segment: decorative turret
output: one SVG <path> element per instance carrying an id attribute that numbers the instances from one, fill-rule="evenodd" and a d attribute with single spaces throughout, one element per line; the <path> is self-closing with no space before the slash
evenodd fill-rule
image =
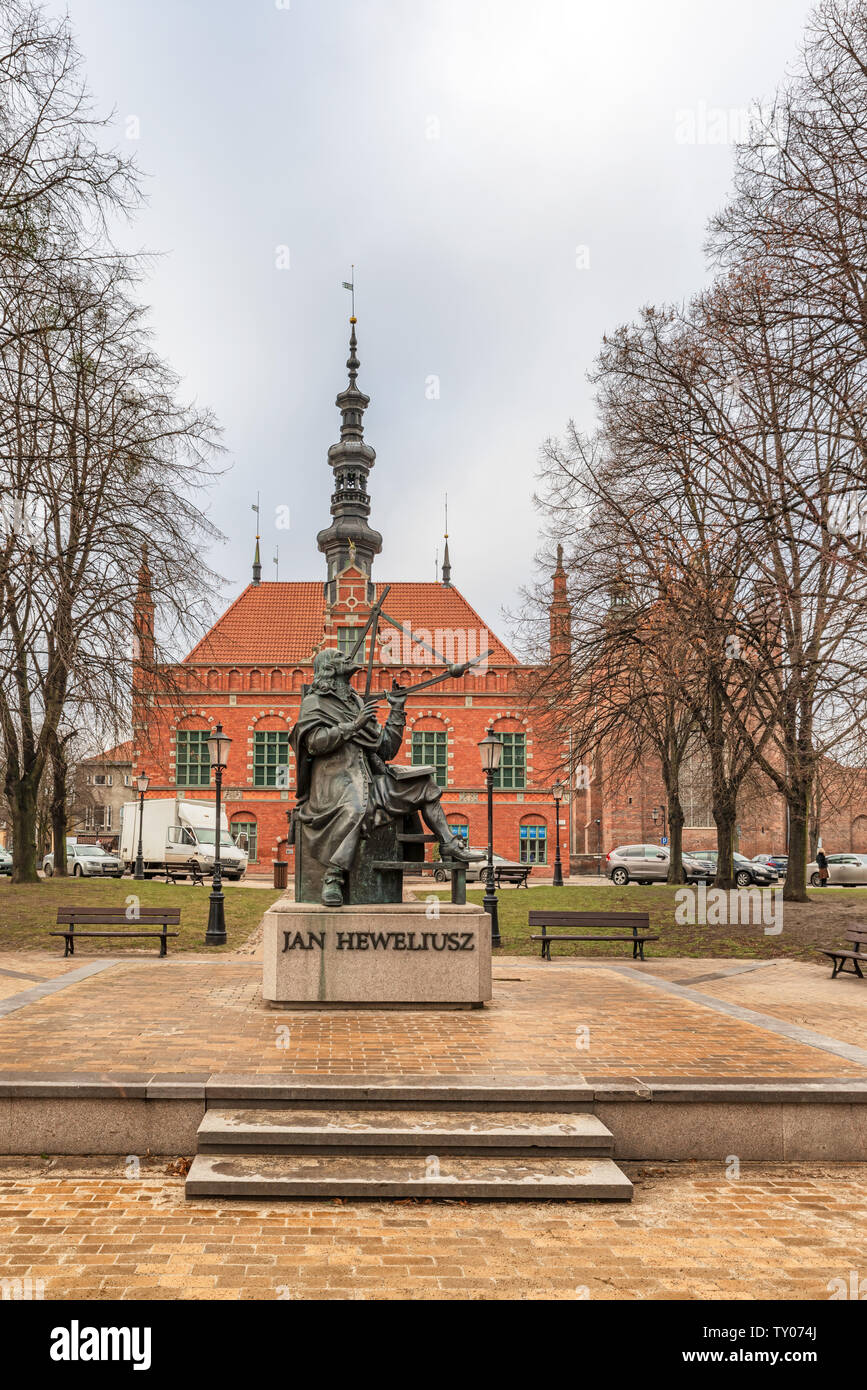
<path id="1" fill-rule="evenodd" d="M 260 539 L 258 533 L 256 539 L 253 564 L 252 569 L 252 581 L 253 585 L 259 585 L 261 581 Z"/>
<path id="2" fill-rule="evenodd" d="M 451 587 L 451 570 L 448 539 L 449 541 L 448 524 L 448 505 L 446 496 L 445 505 L 445 531 L 444 536 L 445 544 L 442 569 L 442 583 L 444 587 Z"/>
<path id="3" fill-rule="evenodd" d="M 363 416 L 370 399 L 356 386 L 360 363 L 357 355 L 356 318 L 351 319 L 350 355 L 347 361 L 349 384 L 335 399 L 342 416 L 341 437 L 328 451 L 328 461 L 334 472 L 335 489 L 331 498 L 332 524 L 318 534 L 317 545 L 327 558 L 329 583 L 351 563 L 370 579 L 373 559 L 382 549 L 382 536 L 369 526 L 370 504 L 368 477 L 376 458 L 375 451 L 364 439 Z"/>
<path id="4" fill-rule="evenodd" d="M 557 562 L 553 577 L 553 595 L 549 610 L 550 632 L 550 655 L 552 661 L 569 660 L 571 652 L 571 626 L 572 610 L 568 599 L 567 578 L 563 563 L 563 546 L 557 545 Z"/>

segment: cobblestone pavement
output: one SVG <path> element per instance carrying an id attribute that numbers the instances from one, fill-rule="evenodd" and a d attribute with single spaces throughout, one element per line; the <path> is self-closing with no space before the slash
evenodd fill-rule
<path id="1" fill-rule="evenodd" d="M 668 983 L 726 970 L 724 961 L 665 961 L 665 974 L 621 963 L 608 966 L 562 961 L 549 966 L 505 957 L 496 963 L 494 1002 L 484 1010 L 464 1012 L 406 1011 L 291 1012 L 264 1008 L 260 994 L 261 967 L 256 959 L 186 957 L 173 960 L 142 959 L 100 963 L 99 972 L 63 985 L 44 997 L 30 1001 L 0 1020 L 0 1069 L 20 1072 L 217 1072 L 548 1076 L 738 1078 L 837 1079 L 867 1076 L 867 1055 L 838 1056 L 813 1040 L 779 1034 L 757 1022 L 727 1015 L 722 1000 L 682 996 Z M 833 996 L 817 968 L 792 964 L 793 978 L 767 969 L 727 977 L 727 999 L 755 987 L 751 1006 L 771 1015 L 775 979 L 784 984 L 779 1009 L 808 1012 L 830 1037 L 864 1046 L 863 1026 L 842 1022 L 850 999 L 864 1018 L 861 981 L 837 983 Z M 33 987 L 30 980 L 20 979 L 21 993 Z M 815 980 L 816 1004 L 806 1003 Z"/>
<path id="2" fill-rule="evenodd" d="M 739 1179 L 727 1179 L 719 1164 L 625 1165 L 638 1186 L 631 1207 L 603 1203 L 323 1202 L 184 1201 L 182 1178 L 165 1175 L 166 1159 L 128 1180 L 119 1159 L 43 1161 L 0 1159 L 0 1280 L 26 1280 L 46 1298 L 234 1299 L 405 1299 L 828 1299 L 831 1280 L 867 1276 L 867 1165 L 744 1164 Z"/>

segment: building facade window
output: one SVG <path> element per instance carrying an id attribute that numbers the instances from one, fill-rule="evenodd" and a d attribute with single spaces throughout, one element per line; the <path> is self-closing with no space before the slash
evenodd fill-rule
<path id="1" fill-rule="evenodd" d="M 412 765 L 431 765 L 435 767 L 437 784 L 442 788 L 447 787 L 447 762 L 448 740 L 446 731 L 424 731 L 412 733 Z"/>
<path id="2" fill-rule="evenodd" d="M 449 827 L 453 835 L 460 837 L 466 845 L 469 841 L 469 828 L 467 822 L 459 822 L 449 821 Z"/>
<path id="3" fill-rule="evenodd" d="M 104 807 L 103 824 L 103 831 L 111 831 L 112 827 L 112 807 L 108 805 Z"/>
<path id="4" fill-rule="evenodd" d="M 241 833 L 246 836 L 248 858 L 250 863 L 258 862 L 258 829 L 257 822 L 240 820 L 231 822 L 231 835 L 236 844 Z"/>
<path id="5" fill-rule="evenodd" d="M 176 782 L 178 786 L 191 787 L 208 786 L 210 782 L 210 760 L 207 741 L 209 736 L 207 730 L 178 730 L 176 734 Z"/>
<path id="6" fill-rule="evenodd" d="M 358 629 L 354 627 L 339 627 L 337 630 L 337 648 L 340 653 L 344 655 L 349 655 L 354 648 L 360 634 Z"/>
<path id="7" fill-rule="evenodd" d="M 520 827 L 520 863 L 525 864 L 542 864 L 547 863 L 547 827 L 543 824 L 525 824 Z"/>
<path id="8" fill-rule="evenodd" d="M 287 731 L 267 731 L 254 733 L 253 762 L 253 784 L 257 787 L 289 787 L 289 736 Z"/>
<path id="9" fill-rule="evenodd" d="M 503 747 L 500 766 L 494 775 L 493 787 L 504 789 L 519 789 L 524 787 L 526 782 L 526 735 L 522 733 L 499 732 L 495 730 L 502 742 Z"/>

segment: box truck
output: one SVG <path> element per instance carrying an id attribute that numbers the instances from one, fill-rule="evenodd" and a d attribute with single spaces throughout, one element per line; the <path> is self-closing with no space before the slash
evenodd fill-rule
<path id="1" fill-rule="evenodd" d="M 216 842 L 216 807 L 201 800 L 144 799 L 141 831 L 144 874 L 147 878 L 164 872 L 168 866 L 180 868 L 194 861 L 205 874 L 213 871 Z M 223 877 L 234 880 L 240 879 L 247 869 L 248 857 L 245 844 L 235 842 L 231 836 L 225 812 L 221 811 L 220 836 L 221 869 Z M 127 870 L 134 871 L 138 851 L 140 802 L 124 803 L 121 810 L 120 857 Z"/>

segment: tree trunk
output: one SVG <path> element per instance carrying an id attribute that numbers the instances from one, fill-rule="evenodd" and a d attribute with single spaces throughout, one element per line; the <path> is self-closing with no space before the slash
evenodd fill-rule
<path id="1" fill-rule="evenodd" d="M 18 781 L 6 790 L 11 813 L 13 833 L 13 862 L 12 883 L 39 883 L 37 868 L 38 860 L 36 840 L 37 828 L 37 789 L 30 781 Z"/>
<path id="2" fill-rule="evenodd" d="M 728 799 L 721 799 L 713 804 L 713 815 L 717 830 L 717 870 L 713 886 L 728 890 L 735 886 L 733 857 L 735 845 L 735 832 L 737 811 L 735 803 Z"/>
<path id="3" fill-rule="evenodd" d="M 787 872 L 783 892 L 784 901 L 808 901 L 806 887 L 806 872 L 809 837 L 809 811 L 811 799 L 809 789 L 803 786 L 793 786 L 791 795 L 787 797 L 789 820 L 789 840 Z"/>
<path id="4" fill-rule="evenodd" d="M 53 874 L 60 877 L 67 876 L 67 858 L 66 849 L 67 827 L 67 800 L 68 766 L 65 748 L 56 743 L 52 749 L 52 790 L 50 808 L 52 832 L 53 862 Z"/>
<path id="5" fill-rule="evenodd" d="M 671 884 L 683 884 L 686 880 L 682 862 L 682 849 L 683 829 L 685 818 L 677 790 L 667 794 L 669 846 L 669 866 L 667 882 Z"/>

